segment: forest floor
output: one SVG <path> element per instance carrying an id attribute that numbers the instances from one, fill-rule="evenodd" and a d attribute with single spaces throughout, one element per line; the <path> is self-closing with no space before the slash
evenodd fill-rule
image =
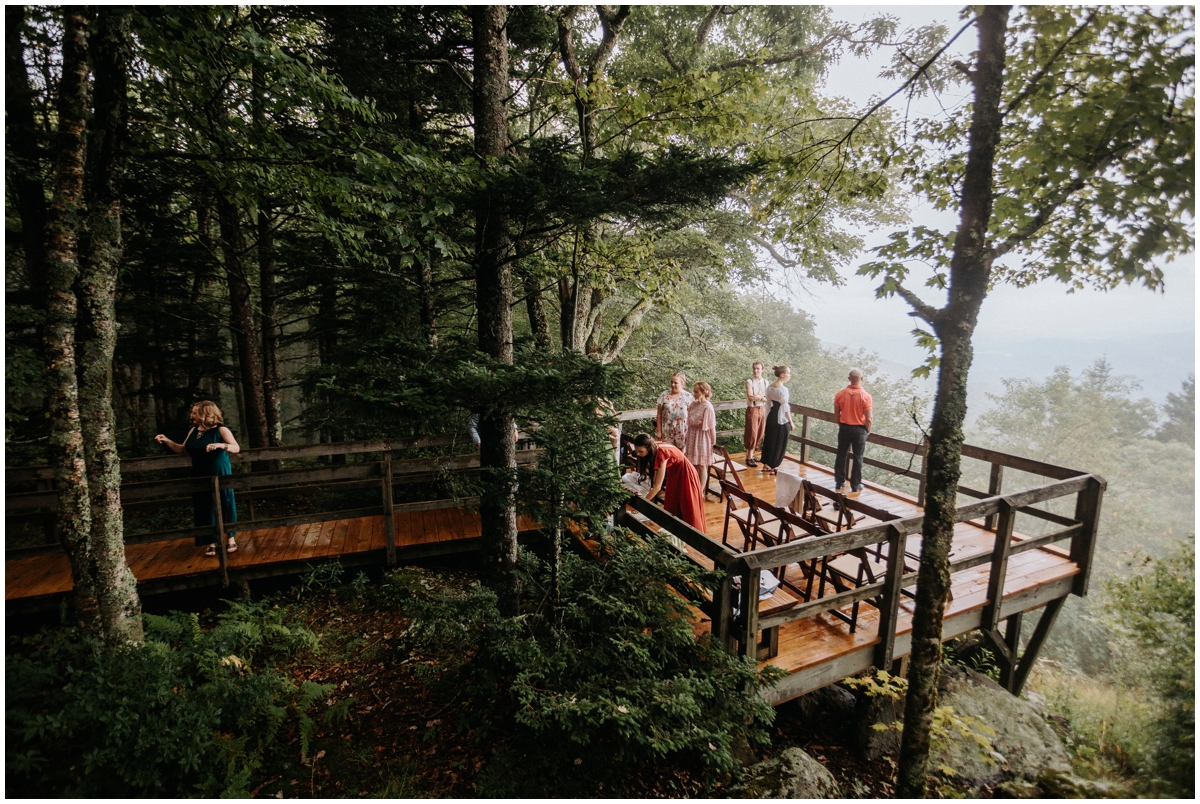
<path id="1" fill-rule="evenodd" d="M 502 736 L 481 742 L 473 731 L 458 728 L 466 713 L 451 684 L 440 683 L 453 646 L 440 655 L 410 655 L 399 646 L 407 620 L 395 612 L 357 603 L 349 585 L 310 589 L 298 598 L 288 591 L 276 594 L 282 605 L 291 605 L 294 623 L 308 627 L 320 636 L 322 649 L 278 668 L 298 683 L 306 680 L 338 687 L 330 703 L 353 696 L 348 719 L 336 724 L 321 723 L 302 762 L 297 728 L 282 737 L 294 747 L 289 758 L 264 767 L 252 790 L 254 797 L 310 797 L 333 798 L 380 797 L 473 797 L 487 794 L 487 783 L 481 776 Z M 833 718 L 806 718 L 797 705 L 789 704 L 777 708 L 772 747 L 746 759 L 765 759 L 793 746 L 802 748 L 828 768 L 849 798 L 880 798 L 892 796 L 895 764 L 891 758 L 870 762 L 861 760 Z M 597 797 L 720 797 L 721 788 L 703 788 L 698 769 L 682 758 L 678 763 L 658 764 L 655 774 L 625 779 L 621 790 L 596 790 Z M 436 570 L 440 583 L 466 585 L 475 579 L 474 573 L 460 569 Z M 948 785 L 933 795 L 991 797 L 990 789 L 961 789 Z"/>

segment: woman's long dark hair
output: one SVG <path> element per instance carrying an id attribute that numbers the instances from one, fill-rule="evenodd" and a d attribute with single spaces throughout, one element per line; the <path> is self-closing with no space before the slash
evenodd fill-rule
<path id="1" fill-rule="evenodd" d="M 634 438 L 634 448 L 643 447 L 647 449 L 647 455 L 644 457 L 639 457 L 637 470 L 639 475 L 646 477 L 652 477 L 658 444 L 653 437 L 645 433 L 641 433 Z"/>

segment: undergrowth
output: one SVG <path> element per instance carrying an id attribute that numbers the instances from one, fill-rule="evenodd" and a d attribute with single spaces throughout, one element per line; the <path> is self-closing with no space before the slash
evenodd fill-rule
<path id="1" fill-rule="evenodd" d="M 267 604 L 231 606 L 209 630 L 201 627 L 198 615 L 175 612 L 168 616 L 145 615 L 145 643 L 109 651 L 67 629 L 9 641 L 6 662 L 6 786 L 9 795 L 45 797 L 248 796 L 253 774 L 278 746 L 279 731 L 288 721 L 298 724 L 303 753 L 316 725 L 310 712 L 332 689 L 312 682 L 295 683 L 270 667 L 277 658 L 316 652 L 319 642 L 310 630 L 285 623 L 279 610 Z M 326 719 L 345 715 L 344 708 L 324 710 Z"/>

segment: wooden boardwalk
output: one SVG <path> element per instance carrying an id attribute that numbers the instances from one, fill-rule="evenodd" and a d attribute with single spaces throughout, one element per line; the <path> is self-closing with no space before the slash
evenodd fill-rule
<path id="1" fill-rule="evenodd" d="M 386 545 L 383 516 L 373 516 L 237 532 L 238 551 L 228 556 L 230 578 L 236 581 L 302 572 L 308 564 L 338 558 L 345 566 L 382 562 Z M 152 593 L 221 583 L 217 558 L 203 556 L 203 549 L 186 540 L 178 539 L 127 545 L 126 559 L 143 592 Z M 480 536 L 480 518 L 477 510 L 448 507 L 433 510 L 396 513 L 394 517 L 398 556 L 403 560 L 477 549 Z M 66 554 L 59 553 L 6 560 L 5 601 L 27 601 L 31 603 L 54 601 L 72 589 L 72 583 Z M 524 516 L 518 522 L 520 532 L 535 530 L 536 524 Z"/>
<path id="2" fill-rule="evenodd" d="M 759 663 L 761 667 L 771 663 L 790 674 L 766 695 L 774 703 L 780 703 L 871 667 L 879 637 L 879 609 L 865 602 L 860 607 L 855 634 L 846 622 L 827 612 L 778 626 L 778 655 Z M 1049 545 L 1011 556 L 1004 580 L 1002 618 L 1041 607 L 1068 594 L 1079 569 L 1065 549 Z M 944 639 L 949 639 L 980 627 L 982 612 L 988 601 L 989 563 L 952 574 L 952 597 L 945 612 Z M 956 524 L 951 561 L 991 555 L 995 547 L 995 532 L 985 529 L 983 521 L 969 521 Z M 922 513 L 914 497 L 867 482 L 857 500 L 905 518 Z M 752 468 L 739 473 L 747 490 L 757 498 L 784 507 L 790 500 L 775 502 L 775 479 Z M 896 624 L 896 643 L 893 656 L 898 659 L 909 653 L 914 600 L 902 596 Z M 807 466 L 788 460 L 781 469 L 832 489 L 832 469 L 810 462 Z M 725 503 L 706 498 L 706 533 L 715 542 L 721 541 L 725 517 Z M 735 522 L 730 525 L 729 545 L 741 550 L 745 545 Z M 700 564 L 712 568 L 714 562 L 690 546 L 687 553 Z M 712 625 L 710 617 L 698 611 L 698 632 L 708 632 Z M 919 552 L 919 537 L 910 538 L 908 552 Z M 799 568 L 794 564 L 789 567 L 788 577 L 799 578 Z M 1027 538 L 1014 533 L 1014 544 Z M 849 615 L 852 609 L 848 604 L 839 609 Z M 741 462 L 744 454 L 731 456 Z M 788 595 L 779 591 L 775 599 Z M 835 592 L 829 587 L 826 597 Z"/>

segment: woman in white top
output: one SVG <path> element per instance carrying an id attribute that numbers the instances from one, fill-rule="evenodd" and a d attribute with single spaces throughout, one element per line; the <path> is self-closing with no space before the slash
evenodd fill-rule
<path id="1" fill-rule="evenodd" d="M 744 433 L 744 444 L 746 451 L 746 465 L 750 467 L 758 466 L 754 456 L 763 438 L 767 400 L 766 394 L 768 381 L 762 376 L 764 365 L 760 360 L 752 364 L 753 377 L 745 382 L 747 404 Z"/>
<path id="2" fill-rule="evenodd" d="M 761 453 L 762 464 L 774 473 L 782 462 L 783 458 L 787 451 L 788 437 L 793 425 L 790 407 L 790 392 L 786 385 L 790 378 L 790 369 L 786 366 L 776 366 L 772 368 L 777 379 L 767 388 L 766 397 L 772 404 L 766 416 L 765 430 Z"/>

